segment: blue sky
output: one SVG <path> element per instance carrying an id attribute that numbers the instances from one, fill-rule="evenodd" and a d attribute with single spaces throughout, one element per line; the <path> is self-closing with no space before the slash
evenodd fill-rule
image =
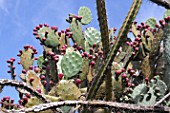
<path id="1" fill-rule="evenodd" d="M 51 26 L 54 25 L 58 26 L 59 30 L 65 29 L 70 26 L 65 20 L 68 16 L 69 13 L 77 14 L 78 10 L 80 6 L 86 6 L 90 8 L 93 15 L 93 19 L 91 23 L 83 28 L 90 26 L 96 27 L 95 28 L 99 29 L 98 24 L 97 17 L 95 0 L 38 0 L 0 0 L 0 40 L 1 38 L 0 45 L 0 78 L 6 79 L 10 79 L 10 76 L 7 72 L 8 69 L 7 65 L 6 60 L 12 57 L 16 57 L 18 62 L 19 60 L 17 56 L 16 56 L 19 50 L 22 49 L 25 44 L 29 44 L 35 46 L 38 51 L 38 55 L 42 53 L 42 48 L 39 44 L 39 41 L 32 35 L 32 31 L 34 27 L 40 23 L 47 23 Z M 127 14 L 133 0 L 106 0 L 107 11 L 109 28 L 116 27 L 118 30 L 121 26 L 123 21 Z M 143 0 L 142 6 L 137 16 L 136 20 L 139 22 L 146 21 L 150 17 L 154 17 L 158 19 L 156 20 L 162 19 L 165 9 L 158 6 L 152 3 L 147 0 Z M 11 96 L 11 98 L 15 98 L 17 102 L 18 97 L 17 93 L 14 88 L 6 87 L 2 93 L 0 93 L 0 100 L 4 96 Z M 16 61 L 16 74 L 19 75 L 22 69 L 21 65 L 17 65 Z"/>

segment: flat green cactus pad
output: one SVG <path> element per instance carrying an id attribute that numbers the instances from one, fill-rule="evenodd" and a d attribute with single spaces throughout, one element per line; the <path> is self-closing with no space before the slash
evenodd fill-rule
<path id="1" fill-rule="evenodd" d="M 74 76 L 79 72 L 81 68 L 83 63 L 83 59 L 82 59 L 81 55 L 76 52 L 67 52 L 64 56 L 61 61 L 61 67 L 65 78 L 69 78 Z"/>
<path id="2" fill-rule="evenodd" d="M 90 23 L 92 19 L 92 14 L 90 9 L 84 6 L 80 7 L 80 8 L 78 12 L 78 16 L 82 16 L 81 23 L 85 25 Z"/>
<path id="3" fill-rule="evenodd" d="M 100 32 L 95 29 L 96 28 L 90 27 L 86 29 L 84 33 L 85 33 L 85 40 L 89 42 L 90 45 L 93 45 L 94 43 L 98 44 L 101 40 L 101 36 Z"/>
<path id="4" fill-rule="evenodd" d="M 83 43 L 84 41 L 82 33 L 82 24 L 77 20 L 75 19 L 77 18 L 73 18 L 71 23 L 70 24 L 70 31 L 73 33 L 72 38 L 74 42 L 83 47 Z"/>
<path id="5" fill-rule="evenodd" d="M 156 96 L 154 94 L 154 89 L 152 87 L 147 87 L 147 85 L 145 84 L 139 84 L 139 85 L 135 87 L 133 91 L 132 96 L 133 99 L 136 104 L 141 105 L 147 106 L 154 105 L 156 102 Z M 149 90 L 147 89 L 149 88 Z"/>
<path id="6" fill-rule="evenodd" d="M 57 47 L 59 44 L 59 37 L 57 33 L 53 30 L 50 28 L 46 27 L 42 27 L 42 29 L 41 27 L 39 31 L 38 29 L 38 36 L 39 36 L 41 41 L 43 41 L 43 38 L 46 37 L 46 39 L 44 42 L 45 46 L 50 47 Z M 47 32 L 48 32 L 47 36 L 44 34 Z"/>
<path id="7" fill-rule="evenodd" d="M 149 25 L 150 28 L 152 29 L 156 28 L 155 24 L 156 26 L 156 19 L 154 18 L 150 18 L 145 22 L 148 26 Z"/>
<path id="8" fill-rule="evenodd" d="M 58 94 L 60 98 L 61 97 L 62 100 L 75 100 L 79 98 L 81 94 L 80 90 L 78 88 L 72 81 L 68 80 L 61 80 L 57 86 L 56 89 L 57 96 Z"/>

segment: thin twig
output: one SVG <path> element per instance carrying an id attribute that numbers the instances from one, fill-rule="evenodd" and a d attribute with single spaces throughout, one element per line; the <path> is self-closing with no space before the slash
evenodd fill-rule
<path id="1" fill-rule="evenodd" d="M 143 111 L 147 112 L 145 111 L 152 112 L 168 112 L 170 111 L 170 107 L 160 106 L 141 106 L 133 104 L 129 104 L 113 102 L 99 101 L 61 101 L 59 102 L 53 102 L 49 103 L 41 104 L 34 106 L 33 106 L 30 108 L 25 108 L 18 110 L 8 110 L 8 112 L 13 113 L 18 113 L 25 112 L 23 113 L 34 112 L 38 112 L 46 110 L 55 108 L 63 106 L 72 106 L 81 105 L 85 105 L 93 107 L 104 107 L 115 108 L 123 110 L 139 111 Z"/>
<path id="2" fill-rule="evenodd" d="M 156 3 L 156 4 L 161 6 L 167 9 L 170 9 L 170 2 L 169 2 L 166 0 L 150 0 L 151 2 Z"/>
<path id="3" fill-rule="evenodd" d="M 29 92 L 33 95 L 34 95 L 38 98 L 43 102 L 45 103 L 50 102 L 44 97 L 46 96 L 44 96 L 40 93 L 33 89 L 24 82 L 20 81 L 14 80 L 0 79 L 0 85 L 7 86 L 11 86 L 18 87 L 22 89 L 24 89 Z"/>
<path id="4" fill-rule="evenodd" d="M 160 100 L 154 105 L 157 106 L 160 104 L 169 97 L 170 97 L 170 92 L 167 94 Z"/>

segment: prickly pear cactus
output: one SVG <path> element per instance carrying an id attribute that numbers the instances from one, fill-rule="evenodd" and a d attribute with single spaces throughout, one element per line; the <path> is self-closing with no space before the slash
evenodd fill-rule
<path id="1" fill-rule="evenodd" d="M 83 59 L 83 63 L 82 67 L 81 71 L 82 69 L 82 73 L 80 73 L 80 79 L 82 80 L 86 79 L 86 77 L 89 71 L 89 60 L 87 59 Z"/>
<path id="2" fill-rule="evenodd" d="M 70 29 L 73 34 L 72 37 L 73 41 L 79 45 L 83 47 L 83 43 L 84 41 L 82 33 L 82 25 L 76 18 L 72 18 L 72 22 L 70 24 Z"/>
<path id="3" fill-rule="evenodd" d="M 150 18 L 145 22 L 148 26 L 149 25 L 150 28 L 152 29 L 156 28 L 155 24 L 156 26 L 156 19 L 154 18 Z"/>
<path id="4" fill-rule="evenodd" d="M 61 80 L 56 87 L 56 92 L 59 97 L 61 97 L 62 100 L 75 100 L 79 98 L 81 94 L 81 93 L 77 86 L 70 80 Z"/>
<path id="5" fill-rule="evenodd" d="M 141 64 L 141 68 L 142 74 L 146 77 L 151 78 L 151 74 L 152 74 L 149 60 L 149 56 L 146 56 L 143 60 Z"/>
<path id="6" fill-rule="evenodd" d="M 165 50 L 164 48 L 164 53 L 166 65 L 164 66 L 166 66 L 165 69 L 165 73 L 163 79 L 166 84 L 167 84 L 168 88 L 169 91 L 170 89 L 170 81 L 169 83 L 170 79 L 170 69 L 169 71 L 170 65 L 170 32 L 169 27 L 170 29 L 170 23 L 169 23 L 165 26 L 164 31 L 164 46 Z"/>
<path id="7" fill-rule="evenodd" d="M 41 90 L 41 93 L 44 93 L 44 88 L 42 84 L 41 85 L 41 81 L 38 74 L 37 75 L 34 71 L 30 70 L 28 72 L 27 70 L 26 79 L 27 85 L 31 86 L 34 90 L 39 90 L 37 89 Z"/>
<path id="8" fill-rule="evenodd" d="M 78 12 L 78 16 L 81 16 L 82 17 L 81 22 L 83 25 L 86 25 L 90 23 L 92 19 L 92 15 L 91 10 L 87 7 L 84 6 L 80 7 L 80 8 Z"/>
<path id="9" fill-rule="evenodd" d="M 38 58 L 38 59 L 37 63 L 39 68 L 42 69 L 44 60 L 43 55 L 40 55 Z"/>
<path id="10" fill-rule="evenodd" d="M 86 40 L 85 43 L 85 52 L 91 53 L 90 52 L 90 46 L 88 42 Z"/>
<path id="11" fill-rule="evenodd" d="M 58 41 L 59 37 L 55 30 L 50 29 L 52 28 L 47 27 L 43 27 L 38 30 L 38 35 L 40 39 L 41 43 L 42 41 L 44 45 L 48 47 L 57 47 L 59 44 L 59 39 Z"/>
<path id="12" fill-rule="evenodd" d="M 32 106 L 42 104 L 42 101 L 35 97 L 32 97 L 28 99 L 28 101 L 25 106 L 26 108 L 30 108 Z M 39 112 L 40 113 L 52 113 L 54 111 L 50 110 L 47 110 Z M 32 111 L 32 113 L 33 113 L 33 112 Z"/>
<path id="13" fill-rule="evenodd" d="M 63 73 L 65 78 L 67 79 L 72 77 L 76 75 L 80 70 L 83 64 L 83 60 L 81 56 L 81 55 L 76 52 L 67 52 L 63 57 L 61 61 L 61 65 L 62 71 Z"/>
<path id="14" fill-rule="evenodd" d="M 30 48 L 26 48 L 24 51 L 23 49 L 20 59 L 22 65 L 25 70 L 29 70 L 29 68 L 32 64 L 33 66 L 34 60 L 33 53 L 34 53 L 32 49 Z"/>
<path id="15" fill-rule="evenodd" d="M 165 83 L 161 80 L 160 81 L 159 77 L 155 76 L 151 81 L 151 83 L 147 84 L 144 83 L 140 84 L 134 88 L 132 95 L 132 97 L 135 103 L 141 105 L 147 105 L 145 106 L 153 105 L 161 98 L 159 97 L 163 97 L 164 96 L 166 91 L 167 91 L 167 87 Z"/>
<path id="16" fill-rule="evenodd" d="M 101 36 L 99 31 L 98 31 L 94 28 L 92 27 L 90 27 L 86 29 L 84 33 L 86 34 L 84 34 L 85 36 L 85 40 L 88 41 L 91 46 L 94 44 L 98 44 L 101 40 Z"/>
<path id="17" fill-rule="evenodd" d="M 155 97 L 153 88 L 149 88 L 146 84 L 138 84 L 140 85 L 136 86 L 134 90 L 133 89 L 132 97 L 135 103 L 141 105 L 146 105 L 144 106 L 150 105 L 154 105 L 156 102 L 156 95 Z"/>
<path id="18" fill-rule="evenodd" d="M 162 79 L 161 81 L 159 76 L 155 76 L 154 79 L 151 80 L 151 82 L 150 86 L 154 88 L 155 90 L 156 88 L 157 93 L 159 93 L 161 97 L 163 97 L 167 90 L 167 86 L 166 85 L 164 81 L 163 83 Z"/>

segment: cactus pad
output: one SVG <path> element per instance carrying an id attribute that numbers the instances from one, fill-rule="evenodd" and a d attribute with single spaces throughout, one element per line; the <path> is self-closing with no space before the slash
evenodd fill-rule
<path id="1" fill-rule="evenodd" d="M 20 60 L 22 65 L 25 70 L 29 70 L 29 68 L 32 64 L 33 66 L 34 61 L 33 57 L 33 53 L 34 53 L 32 49 L 30 48 L 28 48 L 22 51 L 22 56 L 21 54 Z"/>
<path id="2" fill-rule="evenodd" d="M 83 43 L 84 41 L 82 33 L 82 27 L 81 23 L 77 20 L 75 19 L 77 18 L 73 18 L 71 23 L 70 26 L 70 31 L 73 33 L 72 38 L 74 42 L 83 47 Z"/>
<path id="3" fill-rule="evenodd" d="M 154 105 L 156 102 L 156 96 L 154 94 L 154 89 L 151 87 L 149 87 L 145 84 L 139 84 L 139 85 L 135 87 L 133 91 L 132 96 L 133 99 L 136 104 L 141 105 L 147 106 Z"/>
<path id="4" fill-rule="evenodd" d="M 78 12 L 78 16 L 82 16 L 81 23 L 85 25 L 90 23 L 92 19 L 92 14 L 90 9 L 84 6 L 80 7 L 80 8 Z"/>
<path id="5" fill-rule="evenodd" d="M 160 92 L 161 96 L 165 96 L 163 95 L 165 94 L 167 90 L 167 86 L 166 85 L 163 81 L 159 79 L 154 77 L 154 79 L 152 79 L 151 83 L 151 87 L 157 88 L 156 87 L 159 89 L 159 94 Z"/>
<path id="6" fill-rule="evenodd" d="M 142 73 L 145 77 L 151 78 L 152 72 L 149 60 L 149 56 L 146 56 L 142 61 L 141 65 L 141 69 Z"/>
<path id="7" fill-rule="evenodd" d="M 146 105 L 146 106 L 150 105 L 154 105 L 156 102 L 157 101 L 161 98 L 159 97 L 163 97 L 164 96 L 166 91 L 167 91 L 167 87 L 165 83 L 161 80 L 160 80 L 158 76 L 156 76 L 152 79 L 151 80 L 150 84 L 147 85 L 143 83 L 141 84 L 140 84 L 134 88 L 132 95 L 132 97 L 135 103 L 141 105 Z"/>
<path id="8" fill-rule="evenodd" d="M 61 97 L 62 100 L 75 100 L 79 98 L 81 94 L 80 90 L 78 88 L 72 81 L 68 80 L 61 80 L 57 86 L 56 89 L 57 96 L 58 94 L 60 98 Z"/>
<path id="9" fill-rule="evenodd" d="M 165 18 L 169 16 L 170 16 L 170 10 L 166 10 L 164 14 L 164 18 Z"/>
<path id="10" fill-rule="evenodd" d="M 43 55 L 40 55 L 38 58 L 38 62 L 37 63 L 39 68 L 42 69 L 44 60 Z"/>
<path id="11" fill-rule="evenodd" d="M 85 32 L 85 37 L 86 41 L 88 41 L 90 45 L 93 45 L 94 43 L 98 44 L 101 40 L 101 36 L 100 32 L 95 29 L 96 28 L 90 27 L 86 29 Z"/>
<path id="12" fill-rule="evenodd" d="M 39 31 L 38 29 L 38 36 L 39 36 L 41 41 L 43 42 L 43 38 L 46 38 L 45 42 L 44 40 L 44 45 L 48 47 L 57 47 L 59 44 L 59 39 L 58 41 L 59 37 L 58 34 L 53 30 L 50 28 L 46 27 L 42 27 L 42 29 L 41 27 Z M 47 36 L 46 37 L 46 32 L 48 32 Z"/>
<path id="13" fill-rule="evenodd" d="M 81 55 L 76 52 L 67 52 L 64 56 L 61 61 L 61 67 L 65 78 L 69 78 L 74 76 L 79 72 L 81 68 L 83 63 L 83 59 L 82 59 Z"/>
<path id="14" fill-rule="evenodd" d="M 24 106 L 27 108 L 31 107 L 35 105 L 38 105 L 42 103 L 40 99 L 39 101 L 39 99 L 35 97 L 30 97 L 32 98 L 28 99 L 28 101 L 26 105 Z"/>
<path id="15" fill-rule="evenodd" d="M 88 42 L 86 40 L 85 43 L 85 51 L 88 53 L 90 53 L 90 46 Z"/>
<path id="16" fill-rule="evenodd" d="M 31 86 L 34 90 L 41 89 L 41 92 L 44 93 L 44 88 L 42 84 L 41 85 L 41 81 L 39 75 L 34 72 L 35 71 L 30 70 L 28 72 L 27 70 L 26 79 L 27 85 Z M 32 81 L 31 83 L 31 79 L 35 79 Z"/>
<path id="17" fill-rule="evenodd" d="M 89 67 L 89 60 L 87 59 L 83 59 L 82 72 L 80 75 L 80 79 L 82 80 L 86 79 L 87 73 L 88 75 Z"/>
<path id="18" fill-rule="evenodd" d="M 170 23 L 168 23 L 164 29 L 164 44 L 165 50 L 164 51 L 165 57 L 167 61 L 168 64 L 170 64 L 170 31 L 169 33 L 170 29 L 169 31 L 170 25 Z"/>
<path id="19" fill-rule="evenodd" d="M 152 29 L 156 28 L 155 24 L 156 26 L 156 19 L 154 18 L 150 18 L 145 22 L 148 26 L 149 25 L 150 28 Z"/>

